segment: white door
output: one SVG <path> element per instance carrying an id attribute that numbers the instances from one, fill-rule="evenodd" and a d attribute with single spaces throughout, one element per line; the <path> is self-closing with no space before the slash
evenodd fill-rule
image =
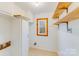
<path id="1" fill-rule="evenodd" d="M 28 28 L 29 30 L 29 25 L 27 21 L 26 20 L 22 20 L 22 56 L 27 56 L 28 55 L 29 43 L 29 31 Z"/>

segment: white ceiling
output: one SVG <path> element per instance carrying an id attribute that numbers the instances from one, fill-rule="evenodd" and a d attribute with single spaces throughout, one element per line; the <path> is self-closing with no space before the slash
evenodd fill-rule
<path id="1" fill-rule="evenodd" d="M 53 12 L 53 10 L 55 10 L 57 3 L 58 2 L 40 2 L 40 3 L 39 7 L 37 7 L 32 3 L 34 2 L 16 2 L 15 4 L 25 11 L 31 10 L 29 11 L 33 12 L 31 13 L 35 15 L 36 14 L 47 12 Z"/>

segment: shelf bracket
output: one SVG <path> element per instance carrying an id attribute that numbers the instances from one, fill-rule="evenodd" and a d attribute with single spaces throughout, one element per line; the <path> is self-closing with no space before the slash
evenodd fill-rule
<path id="1" fill-rule="evenodd" d="M 68 8 L 66 8 L 66 12 L 68 13 Z"/>
<path id="2" fill-rule="evenodd" d="M 58 25 L 58 30 L 59 28 L 59 23 Z"/>
<path id="3" fill-rule="evenodd" d="M 67 27 L 67 32 L 73 33 L 72 32 L 72 28 L 69 28 L 68 24 L 69 25 L 68 21 L 67 23 L 66 21 Z"/>
<path id="4" fill-rule="evenodd" d="M 67 32 L 69 28 L 69 26 L 68 28 L 68 22 L 64 22 L 67 24 L 66 27 L 67 25 Z"/>
<path id="5" fill-rule="evenodd" d="M 58 30 L 59 28 L 59 23 L 58 25 Z M 59 21 L 59 17 L 58 15 L 58 19 Z"/>
<path id="6" fill-rule="evenodd" d="M 68 8 L 60 8 L 66 10 L 66 13 L 68 13 Z"/>
<path id="7" fill-rule="evenodd" d="M 68 26 L 68 22 L 66 22 L 67 26 L 67 32 L 69 28 Z"/>

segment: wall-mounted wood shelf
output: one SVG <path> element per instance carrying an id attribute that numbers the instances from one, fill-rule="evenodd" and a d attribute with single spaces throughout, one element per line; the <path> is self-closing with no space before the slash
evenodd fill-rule
<path id="1" fill-rule="evenodd" d="M 67 21 L 61 20 L 60 20 L 55 23 L 54 24 L 54 25 L 58 25 L 62 23 L 67 23 Z"/>
<path id="2" fill-rule="evenodd" d="M 77 8 L 73 11 L 67 15 L 62 19 L 61 19 L 55 23 L 53 24 L 57 25 L 61 23 L 65 23 L 70 21 L 77 20 L 79 19 L 79 7 Z"/>
<path id="3" fill-rule="evenodd" d="M 79 19 L 79 7 L 77 8 L 73 11 L 67 15 L 62 19 L 59 20 L 63 20 L 67 22 Z"/>
<path id="4" fill-rule="evenodd" d="M 53 18 L 59 18 L 59 17 L 63 12 L 65 9 L 69 9 L 68 8 L 71 4 L 71 2 L 59 2 L 55 11 Z"/>

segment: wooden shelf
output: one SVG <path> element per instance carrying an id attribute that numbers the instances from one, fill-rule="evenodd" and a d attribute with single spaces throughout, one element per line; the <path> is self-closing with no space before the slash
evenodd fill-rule
<path id="1" fill-rule="evenodd" d="M 62 19 L 59 20 L 63 20 L 69 22 L 70 21 L 79 19 L 79 7 L 77 8 L 73 11 L 67 15 Z"/>
<path id="2" fill-rule="evenodd" d="M 54 25 L 58 25 L 62 23 L 67 23 L 67 21 L 61 20 L 60 20 L 55 23 L 54 24 Z"/>
<path id="3" fill-rule="evenodd" d="M 79 19 L 79 7 L 77 8 L 73 11 L 67 15 L 62 19 L 61 19 L 55 23 L 53 24 L 57 25 L 61 23 L 65 23 L 70 21 L 77 20 Z"/>
<path id="4" fill-rule="evenodd" d="M 59 18 L 59 17 L 63 12 L 66 8 L 67 10 L 68 8 L 71 4 L 71 2 L 59 2 L 58 4 L 55 12 L 53 18 Z"/>

